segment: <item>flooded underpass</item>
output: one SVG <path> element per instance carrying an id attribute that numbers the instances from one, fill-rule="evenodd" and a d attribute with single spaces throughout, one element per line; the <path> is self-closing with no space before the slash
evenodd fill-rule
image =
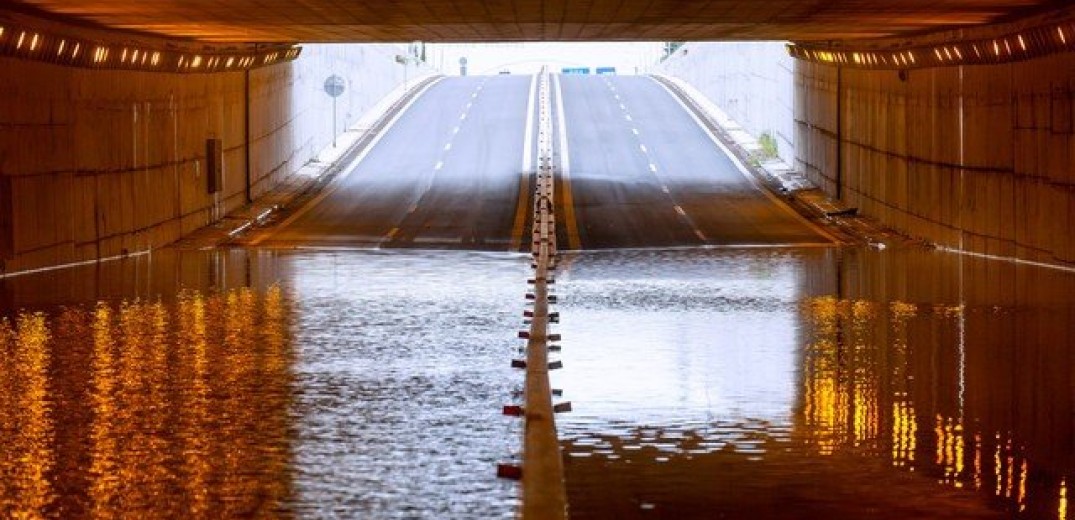
<path id="1" fill-rule="evenodd" d="M 574 411 L 557 415 L 572 518 L 1067 518 L 1068 477 L 1072 475 L 1072 273 L 924 250 L 735 248 L 590 252 L 563 256 L 557 281 L 564 368 L 552 374 Z M 514 516 L 519 500 L 516 483 L 495 479 L 495 465 L 518 456 L 521 426 L 499 408 L 517 400 L 523 376 L 509 365 L 518 352 L 528 257 L 516 254 L 412 251 L 277 252 L 233 250 L 183 253 L 164 251 L 123 261 L 8 278 L 1 285 L 6 322 L 0 330 L 0 426 L 7 441 L 0 450 L 1 516 L 116 517 L 488 518 Z"/>
<path id="2" fill-rule="evenodd" d="M 314 518 L 510 518 L 518 501 L 515 484 L 492 478 L 494 465 L 518 450 L 519 425 L 500 416 L 498 404 L 510 401 L 522 378 L 510 368 L 510 332 L 520 322 L 521 296 L 518 287 L 527 265 L 523 255 L 428 252 L 401 254 L 371 252 L 290 254 L 234 251 L 177 253 L 166 251 L 123 261 L 3 280 L 6 321 L 0 329 L 0 432 L 7 441 L 0 450 L 0 517 L 44 516 L 56 518 L 126 517 L 155 518 L 293 517 Z"/>
<path id="3" fill-rule="evenodd" d="M 1069 273 L 922 250 L 883 252 L 867 249 L 762 250 L 590 253 L 571 257 L 563 285 L 564 368 L 557 382 L 572 396 L 574 411 L 559 420 L 572 518 L 1067 518 L 1067 481 L 1072 469 L 1072 294 L 1075 278 Z"/>

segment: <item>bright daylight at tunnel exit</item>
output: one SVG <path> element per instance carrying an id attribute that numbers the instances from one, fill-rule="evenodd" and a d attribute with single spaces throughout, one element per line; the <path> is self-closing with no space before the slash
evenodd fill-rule
<path id="1" fill-rule="evenodd" d="M 1075 457 L 1075 7 L 1062 0 L 513 1 L 9 0 L 0 6 L 0 518 L 723 519 L 1075 519 L 1068 504 Z"/>

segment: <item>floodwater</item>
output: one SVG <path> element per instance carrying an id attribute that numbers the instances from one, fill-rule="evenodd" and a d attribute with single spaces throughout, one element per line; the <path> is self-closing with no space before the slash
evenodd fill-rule
<path id="1" fill-rule="evenodd" d="M 558 415 L 572 518 L 1019 518 L 1068 519 L 1068 482 L 1075 473 L 1074 363 L 1075 274 L 921 250 L 749 249 L 591 252 L 565 256 L 557 283 L 564 368 L 552 374 L 574 411 Z M 519 455 L 519 420 L 501 416 L 500 405 L 517 402 L 523 374 L 508 367 L 518 348 L 528 263 L 525 255 L 439 251 L 231 252 L 167 252 L 94 266 L 0 280 L 0 507 L 0 517 L 88 518 L 93 517 L 512 518 L 520 496 L 517 483 L 495 479 L 495 465 Z"/>
<path id="2" fill-rule="evenodd" d="M 82 270 L 13 278 L 2 282 L 9 319 L 0 332 L 0 517 L 261 518 L 507 518 L 517 507 L 519 490 L 514 482 L 495 479 L 496 464 L 518 454 L 519 422 L 501 415 L 500 409 L 522 385 L 522 376 L 510 368 L 523 306 L 527 258 L 521 255 L 444 252 L 383 253 L 377 252 L 282 254 L 233 252 L 162 254 Z"/>
<path id="3" fill-rule="evenodd" d="M 936 252 L 816 249 L 587 253 L 570 258 L 560 280 L 564 367 L 552 381 L 573 404 L 573 413 L 558 416 L 572 518 L 747 518 L 751 519 L 1068 518 L 1069 481 L 1073 475 L 1073 339 L 1075 278 L 1073 274 Z"/>

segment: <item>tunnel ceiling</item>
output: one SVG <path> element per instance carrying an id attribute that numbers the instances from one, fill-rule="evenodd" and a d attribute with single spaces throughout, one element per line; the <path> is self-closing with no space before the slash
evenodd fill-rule
<path id="1" fill-rule="evenodd" d="M 784 39 L 804 41 L 894 36 L 965 25 L 1002 21 L 1068 2 L 1051 0 L 514 0 L 125 0 L 15 0 L 16 9 L 95 25 L 212 42 L 319 42 L 585 40 L 707 40 Z"/>

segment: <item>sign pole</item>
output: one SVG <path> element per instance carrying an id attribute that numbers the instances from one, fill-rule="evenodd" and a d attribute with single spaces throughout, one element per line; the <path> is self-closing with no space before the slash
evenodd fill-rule
<path id="1" fill-rule="evenodd" d="M 333 74 L 326 79 L 324 85 L 324 90 L 332 99 L 332 145 L 334 149 L 337 145 L 337 99 L 345 90 L 346 81 L 340 76 Z"/>

